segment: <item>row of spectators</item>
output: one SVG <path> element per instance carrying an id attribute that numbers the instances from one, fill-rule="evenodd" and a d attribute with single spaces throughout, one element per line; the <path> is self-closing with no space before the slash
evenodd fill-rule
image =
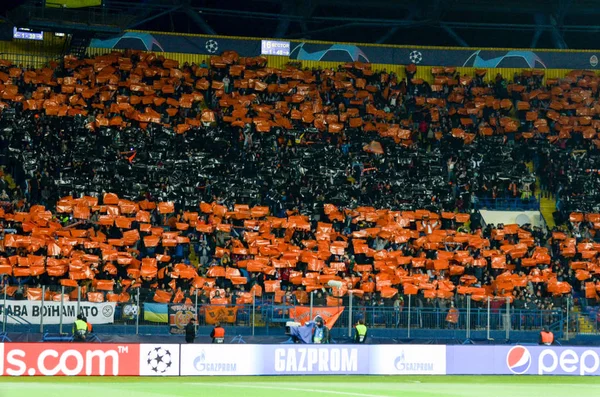
<path id="1" fill-rule="evenodd" d="M 583 287 L 582 281 L 598 282 L 594 259 L 572 268 L 586 249 L 565 257 L 560 250 L 595 237 L 595 224 L 574 222 L 568 235 L 551 236 L 526 227 L 504 235 L 501 229 L 478 230 L 478 219 L 468 226 L 451 215 L 503 197 L 527 203 L 536 195 L 534 169 L 538 171 L 543 189 L 558 196 L 561 211 L 596 212 L 595 181 L 597 76 L 577 71 L 562 80 L 543 79 L 541 73 L 523 72 L 510 84 L 500 76 L 487 82 L 485 71 L 476 71 L 474 77 L 457 75 L 454 69 L 433 69 L 434 85 L 416 78 L 414 65 L 407 66 L 405 78 L 358 63 L 323 70 L 272 69 L 263 58 L 241 58 L 229 51 L 211 59 L 210 65 L 185 65 L 146 53 L 112 54 L 82 61 L 71 58 L 43 70 L 21 69 L 4 62 L 0 67 L 2 87 L 0 157 L 4 172 L 0 196 L 5 202 L 3 267 L 16 294 L 28 294 L 22 285 L 57 284 L 67 278 L 97 293 L 99 283 L 113 294 L 93 299 L 117 299 L 133 285 L 160 290 L 146 298 L 161 301 L 183 300 L 202 290 L 200 300 L 247 300 L 253 286 L 282 300 L 289 291 L 298 302 L 306 302 L 308 289 L 324 285 L 321 275 L 348 279 L 364 304 L 394 303 L 398 294 L 420 293 L 422 304 L 444 306 L 457 295 L 509 297 L 524 307 L 553 308 L 553 298 Z M 6 242 L 7 233 L 29 237 L 53 224 L 43 244 Z M 237 218 L 243 205 L 262 209 L 255 216 Z M 301 217 L 301 225 L 279 227 L 291 217 Z M 256 241 L 274 251 L 251 251 Z M 337 242 L 346 244 L 336 255 L 330 248 Z M 172 202 L 174 207 L 161 210 L 156 202 Z M 196 214 L 199 201 L 213 204 Z M 15 269 L 36 263 L 36 272 Z M 458 227 L 465 235 L 453 242 Z M 16 214 L 30 211 L 26 222 Z M 339 207 L 332 219 L 331 205 Z M 356 252 L 356 243 L 368 252 Z M 40 224 L 37 213 L 46 214 Z"/>
<path id="2" fill-rule="evenodd" d="M 469 116 L 478 123 L 469 123 L 461 115 L 469 104 L 451 104 L 446 97 L 425 99 L 422 95 L 444 92 L 450 98 L 458 90 L 446 76 L 442 92 L 413 78 L 401 79 L 393 73 L 373 72 L 366 65 L 354 64 L 334 70 L 277 70 L 264 67 L 263 59 L 242 59 L 230 53 L 212 59 L 211 67 L 183 65 L 148 54 L 110 55 L 83 62 L 69 58 L 61 65 L 39 71 L 23 70 L 6 65 L 0 80 L 13 84 L 3 94 L 5 112 L 2 121 L 2 163 L 14 182 L 5 184 L 7 201 L 21 199 L 53 205 L 61 196 L 83 192 L 96 195 L 108 190 L 130 199 L 143 197 L 177 201 L 184 208 L 193 207 L 198 200 L 268 204 L 276 215 L 288 210 L 312 211 L 313 203 L 355 204 L 404 209 L 421 208 L 466 210 L 475 207 L 479 199 L 513 198 L 527 202 L 536 194 L 530 170 L 524 165 L 533 158 L 527 149 L 508 147 L 499 152 L 496 137 L 484 137 L 465 147 L 463 140 L 472 140 L 471 130 L 481 123 L 475 115 Z M 506 108 L 495 109 L 495 103 L 479 111 L 486 120 L 501 117 Z M 466 102 L 484 85 L 481 74 L 467 85 Z M 493 85 L 483 91 L 494 96 Z M 197 173 L 187 173 L 188 167 L 196 167 Z M 465 132 L 456 131 L 464 123 Z"/>
<path id="3" fill-rule="evenodd" d="M 596 255 L 595 244 L 557 232 L 550 235 L 538 228 L 510 225 L 482 229 L 471 222 L 469 215 L 446 212 L 438 214 L 424 210 L 400 212 L 366 207 L 344 209 L 328 204 L 310 217 L 289 213 L 283 218 L 269 216 L 269 208 L 240 205 L 230 208 L 221 205 L 201 203 L 200 211 L 176 213 L 174 203 L 132 202 L 107 193 L 101 202 L 89 196 L 80 199 L 62 198 L 52 212 L 40 206 L 32 207 L 28 213 L 3 213 L 4 236 L 0 272 L 6 275 L 2 282 L 10 287 L 10 297 L 40 299 L 40 286 L 67 286 L 71 298 L 77 297 L 77 286 L 82 287 L 83 296 L 94 301 L 130 301 L 132 289 L 141 288 L 142 299 L 165 303 L 199 299 L 200 303 L 223 304 L 250 303 L 253 296 L 268 296 L 277 304 L 308 304 L 308 292 L 317 291 L 316 302 L 334 306 L 346 303 L 351 289 L 359 305 L 402 305 L 405 295 L 415 295 L 415 306 L 447 308 L 452 300 L 464 305 L 467 294 L 484 308 L 489 297 L 502 304 L 508 300 L 520 309 L 551 309 L 559 306 L 563 296 L 590 283 L 594 290 L 600 286 L 594 261 L 587 261 Z M 344 286 L 339 290 L 326 287 L 329 280 L 341 280 Z M 78 222 L 72 223 L 67 216 L 61 224 L 54 216 L 68 213 Z M 61 299 L 50 291 L 47 299 Z"/>

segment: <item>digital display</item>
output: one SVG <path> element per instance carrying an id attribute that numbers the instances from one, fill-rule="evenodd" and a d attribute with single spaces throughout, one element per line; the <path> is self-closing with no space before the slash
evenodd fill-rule
<path id="1" fill-rule="evenodd" d="M 13 30 L 13 38 L 17 39 L 36 40 L 43 40 L 43 31 L 34 30 L 26 28 L 20 28 L 14 27 Z"/>
<path id="2" fill-rule="evenodd" d="M 262 40 L 261 45 L 261 55 L 270 55 L 289 56 L 290 52 L 290 42 L 285 41 Z"/>

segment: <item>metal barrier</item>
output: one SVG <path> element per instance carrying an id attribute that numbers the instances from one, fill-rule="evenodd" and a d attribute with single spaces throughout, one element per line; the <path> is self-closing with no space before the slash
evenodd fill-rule
<path id="1" fill-rule="evenodd" d="M 586 307 L 584 312 L 573 313 L 569 321 L 569 329 L 574 333 L 581 335 L 600 335 L 600 307 Z"/>
<path id="2" fill-rule="evenodd" d="M 14 65 L 30 68 L 41 68 L 48 67 L 51 61 L 61 61 L 60 56 L 56 55 L 56 56 L 34 53 L 35 54 L 17 53 L 0 53 L 0 59 L 6 60 L 10 60 Z"/>
<path id="3" fill-rule="evenodd" d="M 335 324 L 335 328 L 347 329 L 350 336 L 357 321 L 362 319 L 368 327 L 406 330 L 409 337 L 411 330 L 430 330 L 453 329 L 464 333 L 465 338 L 470 338 L 472 331 L 487 331 L 489 339 L 490 331 L 505 331 L 508 340 L 512 331 L 538 330 L 545 326 L 549 327 L 560 337 L 569 337 L 569 333 L 586 334 L 598 333 L 598 315 L 593 318 L 583 313 L 570 313 L 570 302 L 568 298 L 562 309 L 548 310 L 534 310 L 516 309 L 506 300 L 481 302 L 475 306 L 468 296 L 464 302 L 466 307 L 451 308 L 414 306 L 412 296 L 408 295 L 402 306 L 355 306 L 351 297 Z M 74 314 L 89 310 L 91 306 L 81 288 L 53 286 L 42 288 L 42 299 L 38 301 L 24 300 L 18 301 L 3 294 L 2 311 L 0 318 L 2 334 L 6 332 L 6 324 L 27 324 L 12 313 L 9 317 L 7 306 L 33 307 L 40 316 L 28 324 L 35 327 L 39 326 L 39 332 L 44 333 L 46 325 L 51 323 L 60 327 L 59 334 L 70 333 Z M 274 304 L 270 297 L 256 298 L 252 304 L 213 305 L 208 298 L 200 293 L 184 297 L 197 316 L 199 326 L 210 325 L 215 322 L 214 311 L 219 308 L 227 309 L 231 315 L 221 322 L 231 325 L 252 327 L 252 335 L 256 327 L 283 328 L 286 322 L 292 320 L 290 310 L 296 305 Z M 154 291 L 145 289 L 134 289 L 127 294 L 119 295 L 119 302 L 114 303 L 114 311 L 106 314 L 112 316 L 110 322 L 116 325 L 134 326 L 138 334 L 139 325 L 169 326 L 169 318 L 173 313 L 168 311 L 171 304 L 154 302 Z M 310 319 L 319 308 L 310 306 Z M 45 305 L 48 312 L 52 312 L 52 318 L 45 318 Z M 451 310 L 455 311 L 453 318 L 448 315 Z M 583 324 L 587 324 L 587 328 L 583 329 Z"/>
<path id="4" fill-rule="evenodd" d="M 346 306 L 335 324 L 335 328 L 348 328 L 349 337 L 355 325 L 358 320 L 363 320 L 368 327 L 381 328 L 394 328 L 407 330 L 409 338 L 411 329 L 428 330 L 451 329 L 465 331 L 465 338 L 470 338 L 471 331 L 487 331 L 489 336 L 489 331 L 505 331 L 506 339 L 510 338 L 510 331 L 539 330 L 545 326 L 549 327 L 560 337 L 568 334 L 566 326 L 568 320 L 562 310 L 535 310 L 513 309 L 509 302 L 499 308 L 489 305 L 485 308 L 471 308 L 469 298 L 467 308 L 456 308 L 457 314 L 455 322 L 448 315 L 450 308 L 439 308 L 413 307 L 409 304 L 401 307 L 377 306 Z M 287 306 L 278 305 L 267 307 L 268 318 L 272 327 L 291 319 L 285 316 L 293 306 Z"/>

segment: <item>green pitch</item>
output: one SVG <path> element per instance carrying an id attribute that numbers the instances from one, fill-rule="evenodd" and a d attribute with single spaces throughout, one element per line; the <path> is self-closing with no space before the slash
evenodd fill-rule
<path id="1" fill-rule="evenodd" d="M 226 377 L 194 378 L 190 377 L 172 378 L 94 378 L 0 378 L 0 397 L 57 397 L 74 396 L 97 397 L 161 397 L 165 396 L 182 397 L 192 396 L 197 397 L 326 397 L 477 397 L 558 397 L 583 395 L 590 396 L 600 396 L 600 380 L 590 377 L 508 376 L 361 376 L 280 376 L 276 377 Z"/>

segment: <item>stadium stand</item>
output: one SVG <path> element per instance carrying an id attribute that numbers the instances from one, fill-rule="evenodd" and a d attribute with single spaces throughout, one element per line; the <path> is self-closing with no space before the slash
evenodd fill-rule
<path id="1" fill-rule="evenodd" d="M 488 82 L 485 69 L 462 77 L 452 68 L 433 68 L 434 85 L 413 77 L 415 66 L 406 66 L 407 78 L 369 69 L 369 64 L 351 63 L 332 69 L 269 68 L 265 58 L 243 58 L 230 51 L 211 58 L 210 64 L 182 64 L 150 53 L 126 52 L 80 60 L 70 56 L 43 69 L 24 69 L 1 61 L 1 156 L 4 174 L 1 187 L 3 240 L 0 268 L 4 287 L 14 299 L 41 299 L 41 285 L 67 286 L 71 300 L 79 285 L 88 300 L 130 302 L 132 289 L 151 291 L 143 299 L 163 303 L 185 301 L 201 290 L 202 301 L 214 304 L 246 303 L 264 294 L 277 303 L 307 303 L 309 291 L 323 289 L 323 303 L 335 307 L 350 289 L 362 305 L 392 305 L 397 296 L 415 295 L 424 307 L 448 307 L 451 300 L 460 305 L 466 295 L 483 304 L 487 297 L 512 300 L 519 309 L 564 309 L 561 298 L 582 290 L 589 301 L 597 301 L 600 288 L 596 233 L 600 225 L 597 195 L 597 75 L 577 70 L 562 79 L 543 79 L 543 71 L 524 71 L 510 82 L 499 76 Z M 526 209 L 539 207 L 534 169 L 538 173 L 543 194 L 555 195 L 565 228 L 547 232 L 527 225 L 482 225 L 478 215 L 466 213 L 479 208 Z M 331 279 L 345 281 L 340 292 L 325 287 Z M 47 290 L 47 299 L 60 299 L 60 294 Z"/>

